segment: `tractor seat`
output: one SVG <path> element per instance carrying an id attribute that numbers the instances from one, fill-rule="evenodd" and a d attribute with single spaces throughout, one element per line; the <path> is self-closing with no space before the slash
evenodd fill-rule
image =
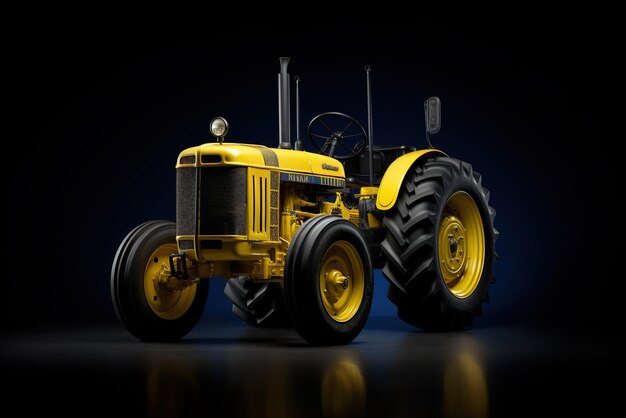
<path id="1" fill-rule="evenodd" d="M 373 162 L 374 182 L 376 186 L 380 183 L 385 172 L 391 163 L 400 156 L 410 152 L 415 151 L 414 147 L 403 145 L 398 146 L 373 146 Z M 369 154 L 368 147 L 365 147 L 362 152 L 343 161 L 346 176 L 346 182 L 359 185 L 369 185 Z"/>

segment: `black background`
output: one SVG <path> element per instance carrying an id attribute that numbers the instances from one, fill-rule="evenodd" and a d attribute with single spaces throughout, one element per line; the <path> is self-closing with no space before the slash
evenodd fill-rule
<path id="1" fill-rule="evenodd" d="M 487 316 L 493 319 L 553 323 L 567 327 L 610 325 L 618 313 L 616 283 L 621 275 L 619 247 L 601 247 L 603 228 L 622 233 L 612 196 L 618 190 L 610 172 L 613 155 L 598 131 L 605 122 L 603 97 L 607 94 L 611 35 L 609 25 L 588 15 L 585 20 L 558 18 L 453 22 L 442 18 L 387 23 L 373 18 L 362 22 L 291 25 L 264 24 L 218 27 L 209 24 L 181 33 L 168 24 L 154 25 L 56 21 L 24 28 L 22 43 L 14 45 L 7 85 L 11 93 L 10 133 L 4 135 L 7 248 L 3 321 L 12 328 L 114 318 L 108 283 L 111 263 L 119 241 L 136 225 L 150 219 L 174 219 L 174 162 L 181 149 L 211 140 L 207 124 L 214 115 L 226 116 L 231 126 L 228 140 L 276 146 L 277 142 L 276 76 L 279 56 L 292 56 L 291 74 L 302 77 L 302 119 L 305 126 L 314 115 L 329 110 L 343 111 L 366 123 L 364 64 L 372 65 L 375 143 L 424 146 L 422 102 L 429 95 L 439 95 L 443 104 L 443 128 L 432 142 L 452 156 L 471 162 L 491 191 L 501 237 L 497 245 L 501 258 Z M 207 314 L 228 313 L 229 305 L 221 295 L 222 282 L 214 282 Z M 394 315 L 379 276 L 374 315 Z"/>

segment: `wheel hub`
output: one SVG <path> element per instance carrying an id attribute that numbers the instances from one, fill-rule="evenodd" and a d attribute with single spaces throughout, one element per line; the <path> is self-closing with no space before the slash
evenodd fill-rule
<path id="1" fill-rule="evenodd" d="M 458 242 L 453 236 L 449 236 L 450 242 L 450 250 L 453 256 L 457 254 L 456 253 L 458 248 Z"/>
<path id="2" fill-rule="evenodd" d="M 361 304 L 364 291 L 364 272 L 362 263 L 359 255 L 354 247 L 346 241 L 338 241 L 331 246 L 325 256 L 320 271 L 320 279 L 319 283 L 321 300 L 328 314 L 337 322 L 347 322 L 356 314 Z"/>
<path id="3" fill-rule="evenodd" d="M 440 236 L 443 236 L 447 245 L 442 245 L 444 251 L 440 254 L 441 264 L 448 274 L 444 274 L 444 279 L 448 282 L 457 278 L 463 273 L 467 259 L 467 254 L 465 250 L 465 237 L 464 235 L 466 230 L 461 220 L 454 216 L 446 216 L 442 222 Z"/>
<path id="4" fill-rule="evenodd" d="M 326 283 L 325 284 L 325 292 L 331 297 L 338 301 L 349 286 L 349 277 L 345 276 L 342 272 L 336 269 L 332 269 L 332 270 L 325 274 Z"/>
<path id="5" fill-rule="evenodd" d="M 144 293 L 149 306 L 155 314 L 163 319 L 170 320 L 178 319 L 188 310 L 192 303 L 196 290 L 195 281 L 191 279 L 189 280 L 180 280 L 172 277 L 168 267 L 169 255 L 177 250 L 176 244 L 165 244 L 155 250 L 148 260 L 144 275 Z"/>
<path id="6" fill-rule="evenodd" d="M 485 251 L 485 240 L 483 222 L 476 203 L 468 193 L 460 191 L 453 194 L 446 203 L 438 233 L 438 258 L 441 275 L 449 291 L 458 298 L 465 298 L 471 295 L 477 287 L 481 277 L 484 263 Z"/>

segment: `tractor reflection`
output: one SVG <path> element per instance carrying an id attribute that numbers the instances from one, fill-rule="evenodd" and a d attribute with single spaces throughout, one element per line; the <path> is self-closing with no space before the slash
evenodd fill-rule
<path id="1" fill-rule="evenodd" d="M 488 416 L 488 389 L 480 359 L 480 346 L 475 340 L 464 338 L 459 341 L 459 348 L 449 357 L 449 363 L 445 368 L 443 386 L 443 416 L 450 417 L 479 418 Z"/>
<path id="2" fill-rule="evenodd" d="M 277 418 L 306 417 L 322 417 L 326 418 L 375 416 L 394 417 L 417 416 L 434 416 L 479 418 L 489 416 L 489 391 L 483 363 L 483 346 L 477 339 L 467 334 L 433 334 L 416 332 L 399 341 L 398 345 L 383 356 L 369 354 L 356 347 L 275 347 L 271 341 L 257 339 L 255 334 L 246 337 L 246 348 L 225 345 L 219 356 L 208 357 L 200 345 L 185 352 L 188 358 L 174 358 L 168 351 L 152 353 L 145 372 L 146 414 L 153 417 L 202 416 L 241 416 Z"/>
<path id="3" fill-rule="evenodd" d="M 238 406 L 242 416 L 250 416 L 274 418 L 289 418 L 297 416 L 321 416 L 327 418 L 344 417 L 348 416 L 357 418 L 365 416 L 366 385 L 356 353 L 350 350 L 332 350 L 325 361 L 326 365 L 322 368 L 305 360 L 291 359 L 287 361 L 279 356 L 265 356 L 263 366 L 259 367 L 258 360 L 249 362 L 257 365 L 241 363 L 248 372 L 236 373 L 239 390 L 231 385 L 229 389 L 242 394 L 241 402 Z"/>
<path id="4" fill-rule="evenodd" d="M 192 414 L 210 416 L 240 416 L 278 418 L 289 418 L 299 416 L 312 416 L 330 418 L 350 416 L 356 418 L 366 416 L 366 385 L 357 352 L 350 349 L 342 348 L 329 350 L 324 353 L 323 367 L 306 360 L 310 353 L 295 357 L 281 355 L 274 352 L 265 352 L 259 357 L 232 352 L 221 361 L 189 360 L 158 357 L 149 362 L 146 372 L 146 414 L 153 417 L 174 417 Z"/>
<path id="5" fill-rule="evenodd" d="M 193 362 L 177 359 L 170 361 L 163 359 L 153 359 L 149 363 L 146 372 L 146 416 L 157 418 L 176 417 L 186 415 L 191 411 L 202 406 L 205 401 L 203 392 Z"/>
<path id="6" fill-rule="evenodd" d="M 321 407 L 323 416 L 328 418 L 351 417 L 360 417 L 365 416 L 366 394 L 366 385 L 358 362 L 353 358 L 349 357 L 345 357 L 328 366 L 323 373 L 321 388 Z"/>
<path id="7" fill-rule="evenodd" d="M 399 417 L 435 416 L 472 418 L 487 417 L 489 413 L 488 384 L 484 371 L 482 357 L 483 345 L 473 336 L 463 333 L 432 333 L 416 332 L 407 336 L 394 353 L 389 380 L 389 388 L 383 388 L 385 392 L 394 394 L 383 405 L 379 404 L 368 405 L 368 414 L 373 415 Z"/>

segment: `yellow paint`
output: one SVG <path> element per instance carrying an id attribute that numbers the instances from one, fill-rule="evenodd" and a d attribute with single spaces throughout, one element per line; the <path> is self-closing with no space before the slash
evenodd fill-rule
<path id="1" fill-rule="evenodd" d="M 320 270 L 319 285 L 321 298 L 325 309 L 332 319 L 341 323 L 349 321 L 356 313 L 361 305 L 365 287 L 365 277 L 364 268 L 360 256 L 352 244 L 344 240 L 339 240 L 332 244 L 325 254 Z"/>
<path id="2" fill-rule="evenodd" d="M 208 143 L 198 146 L 189 148 L 182 151 L 177 160 L 176 168 L 199 165 L 204 166 L 229 165 L 267 168 L 261 149 L 265 149 L 274 153 L 278 160 L 278 168 L 282 171 L 335 177 L 345 179 L 344 166 L 337 160 L 327 156 L 308 152 L 264 147 L 260 145 L 228 143 Z M 202 163 L 200 158 L 204 155 L 212 155 L 219 156 L 221 161 L 210 163 Z M 180 164 L 180 157 L 196 155 L 196 164 Z M 325 167 L 332 167 L 338 170 L 333 170 Z"/>
<path id="3" fill-rule="evenodd" d="M 460 299 L 468 297 L 475 291 L 482 275 L 485 255 L 484 229 L 480 213 L 473 198 L 465 192 L 455 192 L 448 200 L 444 210 L 444 216 L 440 224 L 438 235 L 438 250 L 440 270 L 450 292 Z"/>
<path id="4" fill-rule="evenodd" d="M 235 275 L 245 275 L 255 280 L 281 281 L 284 273 L 284 261 L 290 242 L 297 231 L 304 222 L 313 217 L 334 213 L 358 225 L 358 209 L 349 209 L 344 205 L 341 193 L 336 193 L 334 202 L 312 202 L 305 200 L 304 190 L 309 186 L 304 184 L 284 182 L 280 191 L 271 188 L 271 174 L 274 170 L 263 168 L 249 168 L 247 184 L 247 235 L 198 235 L 197 248 L 184 250 L 188 260 L 194 263 L 189 268 L 190 275 L 195 278 L 228 277 Z M 272 224 L 272 216 L 265 211 L 263 216 L 265 228 L 260 226 L 261 199 L 264 203 L 264 208 L 269 206 L 269 211 L 276 210 L 279 225 Z M 221 241 L 221 249 L 202 249 L 203 240 Z M 279 240 L 271 242 L 268 233 L 272 227 L 278 228 Z M 260 181 L 265 191 L 266 181 L 270 192 L 278 192 L 273 203 L 269 194 L 261 193 Z M 181 235 L 176 237 L 178 242 L 185 240 L 195 241 L 194 235 Z M 314 212 L 304 211 L 308 208 L 313 208 Z M 275 202 L 278 206 L 274 207 Z"/>
<path id="5" fill-rule="evenodd" d="M 271 189 L 270 170 L 264 169 L 248 168 L 247 193 L 247 223 L 248 239 L 260 241 L 270 241 L 270 218 L 271 210 L 270 205 L 272 192 L 276 192 L 276 204 L 274 208 L 276 212 L 276 220 L 278 220 L 278 189 Z M 277 222 L 274 227 L 278 228 Z M 276 233 L 277 238 L 279 233 Z"/>
<path id="6" fill-rule="evenodd" d="M 177 240 L 194 240 L 194 249 L 184 250 L 191 265 L 189 271 L 194 278 L 219 276 L 246 275 L 255 280 L 282 280 L 284 269 L 284 259 L 293 236 L 306 220 L 324 214 L 336 214 L 358 226 L 359 213 L 357 208 L 351 209 L 345 206 L 341 193 L 337 193 L 334 202 L 327 202 L 319 198 L 316 202 L 304 192 L 310 186 L 296 181 L 279 182 L 272 187 L 272 178 L 284 173 L 305 176 L 314 175 L 332 181 L 345 181 L 344 165 L 330 157 L 309 152 L 269 148 L 252 144 L 220 143 L 208 143 L 183 150 L 179 156 L 177 167 L 204 167 L 237 166 L 247 167 L 246 224 L 245 235 L 215 236 L 197 236 L 178 236 Z M 437 150 L 424 150 L 405 155 L 394 162 L 384 177 L 380 187 L 363 187 L 357 197 L 364 199 L 377 199 L 377 206 L 389 195 L 392 207 L 405 173 L 418 158 L 428 155 L 445 155 Z M 346 322 L 357 311 L 352 308 L 360 306 L 364 283 L 355 285 L 360 288 L 361 296 L 346 303 L 342 296 L 339 300 L 340 305 L 328 302 L 327 310 L 341 312 L 330 316 L 340 322 Z M 351 260 L 351 247 L 338 246 L 334 248 L 348 258 L 342 268 L 355 271 L 363 269 L 360 261 Z M 219 240 L 222 244 L 220 249 L 202 249 L 202 240 Z M 382 227 L 380 221 L 369 213 L 368 221 L 371 228 Z M 338 269 L 339 273 L 330 271 L 330 275 L 335 278 L 350 275 Z M 180 163 L 181 157 L 196 157 L 183 159 L 184 164 Z M 272 165 L 273 160 L 278 166 Z"/>
<path id="7" fill-rule="evenodd" d="M 282 202 L 281 211 L 281 226 L 280 237 L 282 241 L 288 245 L 291 241 L 293 237 L 304 221 L 315 216 L 320 216 L 324 212 L 318 213 L 303 211 L 302 208 L 312 208 L 317 206 L 317 203 L 304 200 L 301 196 L 302 191 L 305 186 L 301 184 L 287 182 L 283 184 L 281 194 Z"/>
<path id="8" fill-rule="evenodd" d="M 271 150 L 276 153 L 279 163 L 280 171 L 307 172 L 314 174 L 333 177 L 337 177 L 345 179 L 345 174 L 343 165 L 337 160 L 333 158 L 315 153 L 311 153 L 304 151 L 298 151 L 272 148 Z M 323 164 L 330 166 L 336 167 L 338 171 L 332 170 L 324 169 Z"/>
<path id="9" fill-rule="evenodd" d="M 190 250 L 185 251 L 190 261 L 194 262 L 189 268 L 189 274 L 193 277 L 201 278 L 218 277 L 229 277 L 235 275 L 247 275 L 252 279 L 279 280 L 283 275 L 285 253 L 287 246 L 284 242 L 256 241 L 247 240 L 245 236 L 217 236 L 199 235 L 199 241 L 208 240 L 219 240 L 222 244 L 222 249 L 200 249 L 200 258 L 196 259 L 192 254 L 196 253 Z M 193 239 L 193 236 L 178 236 L 177 240 Z"/>
<path id="10" fill-rule="evenodd" d="M 359 197 L 369 197 L 376 196 L 378 193 L 379 187 L 369 186 L 365 186 L 360 188 L 360 193 L 355 196 Z"/>
<path id="11" fill-rule="evenodd" d="M 173 253 L 177 252 L 177 245 L 172 243 L 163 245 L 157 248 L 151 255 L 147 263 L 144 274 L 144 293 L 149 306 L 156 315 L 165 320 L 175 320 L 183 316 L 192 305 L 196 291 L 196 284 L 184 287 L 181 291 L 168 286 L 167 279 L 170 275 L 169 268 L 169 255 Z"/>
<path id="12" fill-rule="evenodd" d="M 421 158 L 435 156 L 446 156 L 444 152 L 434 149 L 425 149 L 412 152 L 404 155 L 393 161 L 386 171 L 379 186 L 379 190 L 377 198 L 376 207 L 380 210 L 389 210 L 394 206 L 399 192 L 405 176 L 413 164 Z"/>
<path id="13" fill-rule="evenodd" d="M 320 214 L 334 214 L 348 220 L 358 226 L 359 213 L 357 208 L 353 209 L 346 207 L 343 201 L 341 193 L 337 192 L 336 191 L 335 202 L 322 201 L 322 208 Z"/>
<path id="14" fill-rule="evenodd" d="M 215 254 L 218 250 L 211 250 L 201 249 L 200 244 L 202 240 L 221 240 L 225 248 L 228 246 L 233 246 L 239 243 L 245 243 L 242 245 L 247 245 L 247 236 L 243 235 L 198 235 L 199 240 L 198 247 L 191 250 L 180 250 L 180 252 L 184 252 L 188 260 L 200 261 L 201 262 L 208 261 L 205 257 L 206 254 Z M 176 237 L 177 242 L 184 240 L 189 240 L 194 241 L 196 236 L 190 235 L 181 235 Z"/>
<path id="15" fill-rule="evenodd" d="M 303 220 L 299 220 L 295 211 L 296 199 L 296 192 L 298 185 L 289 183 L 283 185 L 282 195 L 281 220 L 280 237 L 289 244 Z"/>

